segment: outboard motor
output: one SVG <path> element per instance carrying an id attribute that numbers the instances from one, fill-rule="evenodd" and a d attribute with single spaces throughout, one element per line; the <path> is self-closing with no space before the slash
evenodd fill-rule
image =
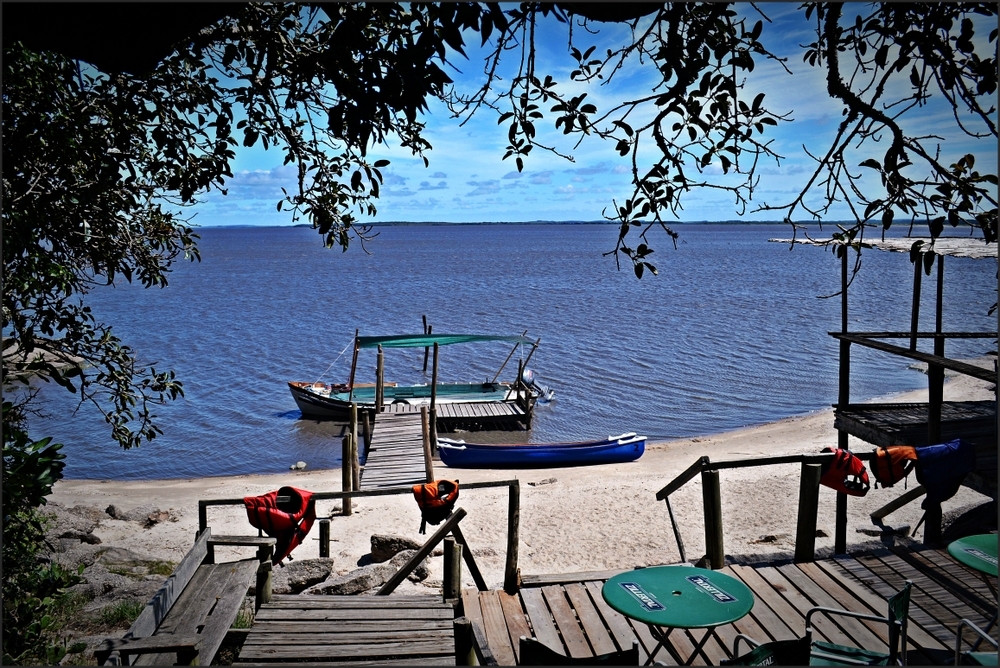
<path id="1" fill-rule="evenodd" d="M 554 396 L 554 391 L 547 387 L 539 385 L 536 381 L 535 374 L 533 370 L 526 368 L 522 371 L 521 379 L 523 383 L 537 393 L 537 401 L 540 403 L 548 403 Z"/>

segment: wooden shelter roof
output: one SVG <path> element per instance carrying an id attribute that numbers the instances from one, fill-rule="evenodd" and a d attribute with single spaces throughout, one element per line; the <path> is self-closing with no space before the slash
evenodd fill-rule
<path id="1" fill-rule="evenodd" d="M 929 238 L 907 237 L 899 238 L 868 240 L 863 241 L 864 246 L 886 251 L 909 253 L 916 241 L 923 241 L 920 252 L 932 252 L 944 256 L 963 257 L 979 259 L 993 257 L 998 258 L 998 243 L 986 243 L 981 239 L 969 237 L 962 237 L 940 238 L 933 240 Z M 840 240 L 828 238 L 824 239 L 769 239 L 769 241 L 780 243 L 825 246 L 845 243 Z"/>

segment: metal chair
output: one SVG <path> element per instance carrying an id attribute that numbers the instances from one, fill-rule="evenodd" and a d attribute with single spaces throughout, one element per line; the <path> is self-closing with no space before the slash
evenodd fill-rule
<path id="1" fill-rule="evenodd" d="M 638 643 L 634 640 L 630 649 L 588 657 L 575 658 L 564 655 L 552 649 L 535 639 L 520 635 L 520 656 L 519 665 L 539 665 L 543 666 L 560 665 L 639 665 Z"/>
<path id="2" fill-rule="evenodd" d="M 907 622 L 912 581 L 907 580 L 903 589 L 887 599 L 887 615 L 881 616 L 822 606 L 813 607 L 807 613 L 805 621 L 806 630 L 805 637 L 793 640 L 759 643 L 742 634 L 737 635 L 734 642 L 733 659 L 723 662 L 724 665 L 803 665 L 807 661 L 809 665 L 894 665 L 897 661 L 906 666 Z M 840 645 L 824 641 L 812 641 L 812 617 L 816 614 L 825 614 L 829 616 L 845 616 L 857 619 L 885 623 L 888 628 L 888 653 Z M 741 640 L 745 642 L 752 648 L 750 652 L 741 656 L 738 651 Z"/>
<path id="3" fill-rule="evenodd" d="M 800 666 L 809 664 L 810 644 L 809 637 L 763 643 L 758 643 L 743 634 L 737 634 L 734 643 L 733 659 L 721 661 L 721 665 L 750 666 L 776 665 L 781 666 Z M 739 645 L 741 640 L 747 643 L 751 647 L 750 651 L 743 655 L 739 655 Z"/>
<path id="4" fill-rule="evenodd" d="M 998 641 L 992 638 L 988 633 L 972 622 L 963 618 L 959 623 L 956 632 L 956 640 L 954 665 L 976 665 L 985 666 L 990 665 L 994 666 L 998 665 Z M 962 653 L 961 648 L 963 637 L 963 630 L 966 626 L 981 638 L 973 644 L 972 650 Z M 975 651 L 983 639 L 994 648 L 992 652 Z"/>

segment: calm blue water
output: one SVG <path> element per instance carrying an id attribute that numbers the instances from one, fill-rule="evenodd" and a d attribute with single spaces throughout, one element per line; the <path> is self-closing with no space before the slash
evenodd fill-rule
<path id="1" fill-rule="evenodd" d="M 42 390 L 52 417 L 32 422 L 33 436 L 50 435 L 66 445 L 68 478 L 146 479 L 281 472 L 300 459 L 313 468 L 339 467 L 341 425 L 302 420 L 285 384 L 289 380 L 346 382 L 350 350 L 324 374 L 359 328 L 364 335 L 419 333 L 423 314 L 436 332 L 527 333 L 543 341 L 530 363 L 541 383 L 555 390 L 555 401 L 538 409 L 529 434 L 483 434 L 489 440 L 576 440 L 633 430 L 657 439 L 693 436 L 755 424 L 826 408 L 837 399 L 837 342 L 826 333 L 840 328 L 840 298 L 818 299 L 839 288 L 839 262 L 827 250 L 768 243 L 767 238 L 790 236 L 785 226 L 684 225 L 677 251 L 662 237 L 653 258 L 661 275 L 637 281 L 629 268 L 619 272 L 602 253 L 613 247 L 617 228 L 603 225 L 412 225 L 382 227 L 366 253 L 357 245 L 346 253 L 322 248 L 318 234 L 303 228 L 218 228 L 201 230 L 202 263 L 180 263 L 166 289 L 147 290 L 127 284 L 91 294 L 92 309 L 146 362 L 177 371 L 187 397 L 156 409 L 164 435 L 126 452 L 112 442 L 102 418 L 86 406 L 73 416 L 74 398 L 56 386 Z M 904 255 L 869 252 L 851 293 L 852 330 L 908 330 L 912 268 Z M 986 309 L 995 301 L 996 262 L 948 259 L 945 286 L 945 329 L 989 330 L 996 326 Z M 851 395 L 859 399 L 926 386 L 926 377 L 906 368 L 906 360 L 855 347 Z M 447 382 L 491 379 L 509 351 L 503 343 L 442 347 L 439 377 Z M 424 382 L 422 350 L 387 350 L 387 379 L 402 382 Z M 984 340 L 950 344 L 950 355 L 981 355 L 993 344 Z M 933 278 L 924 279 L 923 329 L 933 328 Z M 375 353 L 365 350 L 359 362 L 358 381 L 374 381 Z M 513 361 L 500 378 L 510 380 L 517 371 Z"/>

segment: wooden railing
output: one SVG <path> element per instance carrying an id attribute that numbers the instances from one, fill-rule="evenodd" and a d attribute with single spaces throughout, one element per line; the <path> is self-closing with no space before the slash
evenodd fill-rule
<path id="1" fill-rule="evenodd" d="M 796 463 L 801 463 L 801 472 L 794 557 L 796 561 L 812 561 L 814 557 L 820 481 L 822 466 L 836 455 L 832 453 L 801 454 L 712 462 L 708 456 L 701 457 L 664 487 L 656 493 L 656 499 L 665 501 L 681 561 L 687 561 L 683 542 L 670 501 L 670 496 L 697 476 L 701 475 L 704 510 L 704 520 L 707 564 L 714 569 L 722 568 L 725 564 L 721 497 L 719 479 L 719 470 Z M 904 495 L 907 500 L 898 499 L 871 514 L 873 522 L 878 521 L 888 513 L 920 495 L 911 492 Z M 870 461 L 874 453 L 853 452 L 859 459 Z"/>
<path id="2" fill-rule="evenodd" d="M 514 593 L 520 588 L 518 562 L 520 499 L 519 482 L 516 478 L 511 480 L 464 483 L 460 486 L 461 491 L 508 486 L 508 523 L 504 586 L 505 592 Z M 342 500 L 345 506 L 353 498 L 398 495 L 413 495 L 412 487 L 396 487 L 382 489 L 361 491 L 315 492 L 312 497 L 315 501 Z M 207 508 L 217 506 L 244 506 L 244 499 L 240 498 L 212 499 L 199 500 L 199 531 L 209 526 Z M 471 551 L 456 525 L 453 532 L 457 541 L 464 545 L 462 555 L 474 577 L 478 572 Z M 476 580 L 480 589 L 486 589 L 480 575 Z M 321 532 L 321 540 L 324 533 L 329 541 L 329 532 Z"/>

